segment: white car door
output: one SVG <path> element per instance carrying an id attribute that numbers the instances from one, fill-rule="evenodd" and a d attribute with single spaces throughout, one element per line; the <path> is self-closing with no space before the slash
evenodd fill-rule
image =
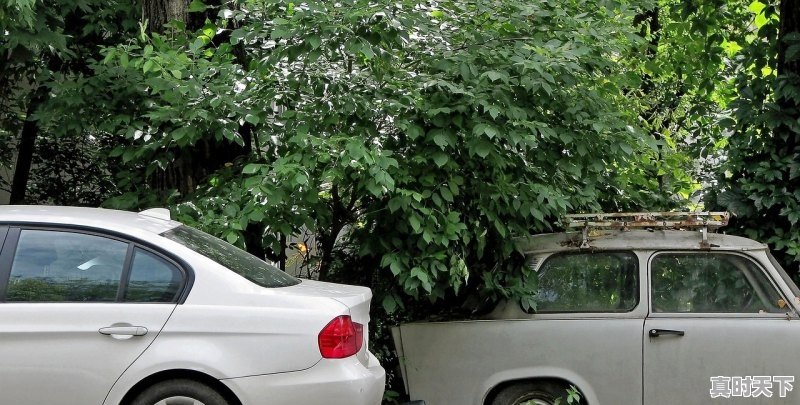
<path id="1" fill-rule="evenodd" d="M 4 403 L 19 405 L 62 404 L 88 405 L 101 404 L 117 379 L 125 370 L 154 340 L 176 306 L 176 299 L 184 279 L 182 270 L 175 264 L 148 249 L 126 241 L 96 234 L 58 229 L 27 229 L 11 228 L 0 256 L 0 351 L 0 390 Z"/>
<path id="2" fill-rule="evenodd" d="M 644 361 L 643 383 L 645 404 L 661 405 L 698 404 L 721 400 L 733 404 L 796 404 L 800 399 L 800 393 L 792 389 L 800 366 L 794 359 L 800 334 L 800 322 L 775 283 L 757 262 L 742 254 L 719 252 L 661 252 L 653 255 L 650 262 L 650 290 L 651 310 L 646 321 L 643 335 Z"/>

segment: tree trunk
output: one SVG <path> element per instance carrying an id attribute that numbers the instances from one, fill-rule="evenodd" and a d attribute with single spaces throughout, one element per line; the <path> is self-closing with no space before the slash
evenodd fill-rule
<path id="1" fill-rule="evenodd" d="M 144 0 L 142 12 L 144 17 L 147 21 L 148 32 L 163 32 L 163 25 L 172 20 L 176 20 L 184 22 L 188 21 L 188 6 L 189 2 L 185 0 Z"/>
<path id="2" fill-rule="evenodd" d="M 800 119 L 800 105 L 792 95 L 792 88 L 796 91 L 800 90 L 800 60 L 796 57 L 792 60 L 787 60 L 787 52 L 790 43 L 786 40 L 789 35 L 800 33 L 800 0 L 782 0 L 780 3 L 778 41 L 777 45 L 778 55 L 777 62 L 778 82 L 776 86 L 776 101 L 782 113 L 794 120 Z M 800 154 L 800 134 L 788 125 L 782 124 L 774 129 L 775 137 L 775 151 L 780 155 L 786 155 L 793 156 L 795 160 Z M 797 183 L 796 179 L 791 183 Z"/>
<path id="3" fill-rule="evenodd" d="M 656 59 L 661 36 L 660 10 L 658 6 L 645 11 L 640 14 L 636 15 L 633 21 L 634 26 L 640 26 L 640 36 L 648 41 L 648 47 L 646 51 L 646 55 L 647 59 L 652 61 Z M 649 74 L 644 74 L 642 86 L 642 90 L 645 94 L 649 94 L 653 92 L 654 88 L 653 77 Z"/>
<path id="4" fill-rule="evenodd" d="M 171 163 L 166 169 L 157 171 L 145 177 L 152 189 L 161 192 L 177 190 L 183 199 L 195 192 L 197 187 L 211 174 L 223 167 L 231 165 L 242 157 L 250 155 L 253 151 L 253 145 L 257 143 L 257 135 L 254 126 L 245 122 L 239 129 L 244 145 L 240 145 L 229 140 L 216 140 L 208 136 L 195 144 L 182 147 L 174 147 L 169 149 Z M 144 19 L 148 21 L 148 32 L 153 33 L 164 33 L 164 24 L 172 20 L 177 20 L 186 24 L 186 28 L 191 31 L 203 27 L 206 20 L 215 18 L 218 7 L 210 7 L 204 12 L 188 12 L 188 6 L 191 0 L 143 0 L 142 9 Z M 243 233 L 248 251 L 262 259 L 285 262 L 285 251 L 273 252 L 263 244 L 264 224 L 250 223 Z M 221 6 L 222 0 L 205 0 L 204 3 L 209 6 Z M 228 42 L 228 35 L 214 40 Z M 171 128 L 163 128 L 165 132 Z M 246 63 L 241 65 L 246 69 Z"/>
<path id="5" fill-rule="evenodd" d="M 146 176 L 152 189 L 160 192 L 177 190 L 183 198 L 193 193 L 206 177 L 223 166 L 231 164 L 239 158 L 250 154 L 254 135 L 253 126 L 247 123 L 240 127 L 240 134 L 246 145 L 242 146 L 228 140 L 216 141 L 212 139 L 204 139 L 193 145 L 170 148 L 169 152 L 172 163 L 165 169 Z M 188 12 L 189 0 L 142 0 L 143 18 L 148 21 L 148 31 L 152 33 L 164 33 L 164 23 L 175 20 L 185 23 L 188 30 L 194 30 L 202 27 L 207 18 L 213 19 L 216 8 L 210 8 L 205 12 Z M 252 248 L 261 254 L 260 241 L 261 235 L 257 232 L 253 234 L 246 231 L 247 240 L 258 240 L 259 248 L 248 242 L 248 249 Z M 222 2 L 218 0 L 207 0 L 203 2 L 210 6 L 219 6 Z M 165 132 L 172 128 L 163 128 Z M 263 258 L 263 254 L 258 255 Z"/>
<path id="6" fill-rule="evenodd" d="M 640 36 L 648 41 L 648 46 L 645 55 L 649 61 L 655 61 L 658 55 L 658 48 L 660 43 L 661 35 L 660 8 L 656 6 L 649 10 L 646 10 L 634 17 L 633 24 L 640 27 Z M 650 126 L 652 137 L 657 140 L 661 140 L 660 131 L 653 128 L 653 123 L 659 111 L 659 106 L 655 104 L 643 111 L 641 118 Z M 645 96 L 649 97 L 655 92 L 655 86 L 654 79 L 651 74 L 645 73 L 642 78 L 641 91 Z M 657 179 L 659 190 L 664 188 L 665 175 L 657 173 L 659 168 L 655 167 L 653 176 Z M 662 148 L 658 147 L 657 157 L 658 163 L 663 160 Z"/>
<path id="7" fill-rule="evenodd" d="M 331 196 L 330 207 L 331 213 L 330 224 L 327 226 L 321 226 L 317 233 L 317 246 L 320 257 L 318 277 L 320 281 L 328 281 L 333 266 L 334 252 L 339 234 L 347 224 L 351 222 L 353 217 L 353 210 L 356 202 L 355 195 L 351 193 L 351 198 L 345 207 L 340 194 L 338 185 L 334 184 L 331 189 Z"/>
<path id="8" fill-rule="evenodd" d="M 39 131 L 39 123 L 31 117 L 38 109 L 40 105 L 44 102 L 48 94 L 48 89 L 41 85 L 34 93 L 28 106 L 25 120 L 23 125 L 17 150 L 17 155 L 10 196 L 10 204 L 23 204 L 25 200 L 28 183 L 30 175 L 31 165 L 35 149 L 35 144 Z"/>
<path id="9" fill-rule="evenodd" d="M 203 2 L 210 7 L 204 12 L 195 12 L 189 13 L 188 8 L 191 0 L 143 0 L 142 7 L 143 18 L 148 21 L 148 32 L 163 33 L 163 25 L 172 20 L 184 22 L 189 30 L 195 30 L 201 28 L 205 23 L 206 19 L 214 20 L 216 16 L 216 9 L 212 6 L 220 6 L 223 2 L 219 0 L 207 0 Z"/>
<path id="10" fill-rule="evenodd" d="M 796 58 L 791 61 L 786 61 L 786 53 L 788 46 L 785 39 L 789 34 L 800 32 L 800 0 L 782 0 L 780 3 L 780 20 L 778 44 L 778 56 L 777 69 L 779 75 L 790 74 L 800 75 L 800 58 Z"/>

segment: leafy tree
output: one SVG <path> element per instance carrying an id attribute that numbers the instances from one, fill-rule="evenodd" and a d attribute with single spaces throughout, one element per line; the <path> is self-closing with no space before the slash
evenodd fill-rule
<path id="1" fill-rule="evenodd" d="M 171 22 L 164 34 L 143 32 L 136 40 L 105 50 L 103 59 L 92 63 L 91 110 L 98 130 L 124 138 L 112 153 L 125 167 L 118 185 L 129 191 L 110 204 L 131 208 L 167 198 L 189 219 L 237 244 L 265 246 L 263 254 L 279 260 L 284 252 L 283 237 L 307 228 L 317 235 L 316 265 L 321 279 L 331 278 L 337 249 L 349 244 L 368 262 L 397 278 L 401 288 L 382 301 L 390 311 L 401 301 L 400 291 L 437 300 L 457 294 L 464 286 L 486 298 L 530 295 L 533 280 L 518 263 L 511 261 L 514 236 L 550 229 L 552 220 L 568 210 L 594 209 L 600 201 L 635 200 L 623 192 L 645 182 L 643 172 L 629 171 L 641 154 L 653 153 L 656 144 L 635 125 L 639 106 L 624 91 L 641 83 L 634 73 L 616 59 L 641 44 L 631 33 L 636 10 L 618 2 L 603 2 L 599 8 L 566 2 L 538 4 L 448 1 L 434 5 L 404 4 L 384 5 L 355 0 L 336 5 L 325 3 L 258 2 L 220 6 L 217 21 L 208 20 L 199 31 L 185 30 L 183 24 Z M 206 13 L 212 7 L 195 3 L 195 10 Z M 203 179 L 198 185 L 173 178 Z M 232 142 L 242 148 L 230 155 Z M 653 195 L 665 192 L 650 185 Z M 204 176 L 191 172 L 199 166 Z"/>
<path id="2" fill-rule="evenodd" d="M 10 169 L 14 160 L 13 179 L 10 188 L 12 204 L 36 200 L 26 199 L 32 167 L 36 171 L 36 143 L 38 138 L 45 136 L 52 141 L 62 137 L 73 138 L 68 142 L 82 142 L 77 139 L 90 135 L 83 132 L 83 115 L 61 116 L 55 106 L 49 104 L 64 83 L 79 84 L 88 72 L 86 61 L 98 55 L 100 45 L 117 43 L 122 40 L 125 32 L 136 26 L 136 21 L 130 18 L 134 6 L 125 2 L 72 1 L 41 2 L 18 0 L 0 4 L 0 56 L 0 91 L 4 96 L 0 101 L 0 149 L 0 166 Z M 83 97 L 59 99 L 59 103 L 81 104 Z"/>
<path id="3" fill-rule="evenodd" d="M 798 141 L 800 137 L 800 46 L 800 4 L 794 0 L 786 0 L 767 4 L 756 0 L 749 6 L 755 29 L 746 36 L 741 57 L 736 65 L 738 97 L 732 104 L 736 120 L 732 127 L 734 133 L 730 137 L 726 163 L 719 178 L 724 190 L 719 194 L 718 202 L 738 215 L 736 226 L 739 231 L 755 239 L 767 241 L 780 252 L 785 264 L 800 259 L 800 239 L 797 228 L 800 217 L 800 196 L 796 186 L 800 178 Z"/>

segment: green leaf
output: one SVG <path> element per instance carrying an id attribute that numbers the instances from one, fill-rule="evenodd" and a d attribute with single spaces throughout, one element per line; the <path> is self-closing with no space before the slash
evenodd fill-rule
<path id="1" fill-rule="evenodd" d="M 470 67 L 467 63 L 462 63 L 459 67 L 461 77 L 466 80 L 470 80 L 471 76 L 472 76 L 471 72 Z"/>
<path id="2" fill-rule="evenodd" d="M 314 35 L 307 38 L 306 39 L 306 40 L 311 47 L 312 49 L 316 49 L 320 47 L 321 45 L 321 41 L 319 36 Z"/>
<path id="3" fill-rule="evenodd" d="M 367 42 L 363 42 L 361 48 L 361 52 L 367 59 L 371 59 L 375 57 L 376 55 L 373 50 L 371 45 Z"/>
<path id="4" fill-rule="evenodd" d="M 440 129 L 436 129 L 431 132 L 433 139 L 434 143 L 443 149 L 450 145 L 454 142 L 453 138 L 451 134 L 445 130 Z"/>
<path id="5" fill-rule="evenodd" d="M 479 141 L 473 148 L 475 154 L 482 158 L 486 158 L 490 153 L 494 145 L 486 141 Z"/>
<path id="6" fill-rule="evenodd" d="M 203 12 L 209 7 L 200 0 L 192 0 L 190 4 L 188 6 L 188 12 Z"/>
<path id="7" fill-rule="evenodd" d="M 442 152 L 437 152 L 433 155 L 433 159 L 437 166 L 440 167 L 444 166 L 449 160 L 449 156 L 446 154 Z"/>
<path id="8" fill-rule="evenodd" d="M 191 43 L 189 47 L 191 51 L 196 53 L 198 51 L 205 46 L 205 41 L 203 41 L 203 40 L 199 38 L 197 39 Z"/>
<path id="9" fill-rule="evenodd" d="M 785 54 L 785 62 L 792 62 L 800 58 L 800 44 L 793 44 L 786 49 Z"/>
<path id="10" fill-rule="evenodd" d="M 384 309 L 387 314 L 393 314 L 398 307 L 398 305 L 397 301 L 392 295 L 388 295 L 384 297 L 382 301 L 382 305 Z"/>
<path id="11" fill-rule="evenodd" d="M 245 121 L 254 125 L 258 125 L 260 123 L 260 119 L 257 115 L 251 114 L 247 114 L 245 117 Z"/>
<path id="12" fill-rule="evenodd" d="M 482 76 L 486 76 L 489 80 L 493 82 L 502 80 L 504 82 L 508 82 L 509 77 L 507 73 L 503 72 L 493 71 L 487 71 L 489 72 L 485 72 Z"/>
<path id="13" fill-rule="evenodd" d="M 473 132 L 476 135 L 485 135 L 491 139 L 498 135 L 498 131 L 492 125 L 481 123 L 474 127 Z M 495 118 L 500 112 L 499 108 L 493 106 L 489 108 L 490 114 Z"/>
<path id="14" fill-rule="evenodd" d="M 411 276 L 416 278 L 425 284 L 426 283 L 430 283 L 430 279 L 428 274 L 422 269 L 419 267 L 415 267 L 411 270 L 410 274 Z"/>
<path id="15" fill-rule="evenodd" d="M 230 40 L 231 44 L 236 45 L 240 43 L 242 39 L 244 39 L 246 35 L 246 31 L 243 30 L 245 29 L 240 28 L 232 31 L 231 34 Z"/>
<path id="16" fill-rule="evenodd" d="M 419 220 L 416 215 L 411 215 L 408 220 L 411 226 L 415 233 L 420 231 L 421 225 L 420 221 Z"/>
<path id="17" fill-rule="evenodd" d="M 748 10 L 757 15 L 762 13 L 761 12 L 766 8 L 766 4 L 765 4 L 758 0 L 754 0 L 748 7 Z"/>
<path id="18" fill-rule="evenodd" d="M 769 20 L 764 13 L 758 13 L 754 21 L 756 28 L 760 29 L 761 28 L 765 25 L 766 25 Z"/>
<path id="19" fill-rule="evenodd" d="M 239 237 L 238 233 L 234 232 L 228 232 L 225 237 L 228 243 L 233 244 L 234 244 L 238 241 Z"/>
<path id="20" fill-rule="evenodd" d="M 260 164 L 250 163 L 252 164 L 248 164 L 243 168 L 242 173 L 245 174 L 252 174 L 256 173 L 260 171 L 264 165 Z"/>
<path id="21" fill-rule="evenodd" d="M 395 185 L 394 179 L 385 171 L 382 170 L 375 174 L 375 182 L 380 185 L 384 186 L 389 191 L 393 190 Z"/>
<path id="22" fill-rule="evenodd" d="M 206 25 L 202 30 L 204 36 L 205 36 L 210 39 L 214 37 L 216 33 L 216 27 L 212 25 Z"/>
<path id="23" fill-rule="evenodd" d="M 421 136 L 424 132 L 423 128 L 417 125 L 410 125 L 406 127 L 406 133 L 410 140 L 414 140 Z"/>
<path id="24" fill-rule="evenodd" d="M 186 136 L 190 134 L 191 129 L 188 127 L 178 127 L 170 133 L 170 135 L 174 141 L 179 141 L 183 140 Z"/>
<path id="25" fill-rule="evenodd" d="M 114 49 L 110 49 L 106 54 L 106 55 L 102 62 L 105 65 L 109 64 L 114 58 L 116 56 L 115 51 Z"/>
<path id="26" fill-rule="evenodd" d="M 447 187 L 441 187 L 440 186 L 439 191 L 443 199 L 451 203 L 454 202 L 453 194 L 451 192 Z"/>
<path id="27" fill-rule="evenodd" d="M 403 204 L 403 203 L 402 199 L 396 197 L 391 199 L 388 203 L 388 207 L 391 213 L 393 213 L 400 209 Z"/>
<path id="28" fill-rule="evenodd" d="M 618 145 L 623 152 L 629 155 L 633 153 L 633 149 L 629 144 L 625 143 L 619 143 Z"/>

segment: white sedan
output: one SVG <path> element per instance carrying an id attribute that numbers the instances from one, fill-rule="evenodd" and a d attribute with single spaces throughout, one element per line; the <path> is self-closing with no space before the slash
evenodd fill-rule
<path id="1" fill-rule="evenodd" d="M 169 212 L 159 209 L 136 213 L 100 209 L 65 207 L 5 206 L 0 207 L 0 392 L 3 404 L 26 405 L 57 404 L 91 405 L 244 405 L 317 404 L 378 405 L 383 395 L 385 372 L 367 347 L 371 291 L 367 288 L 297 279 L 223 241 L 169 219 Z"/>

